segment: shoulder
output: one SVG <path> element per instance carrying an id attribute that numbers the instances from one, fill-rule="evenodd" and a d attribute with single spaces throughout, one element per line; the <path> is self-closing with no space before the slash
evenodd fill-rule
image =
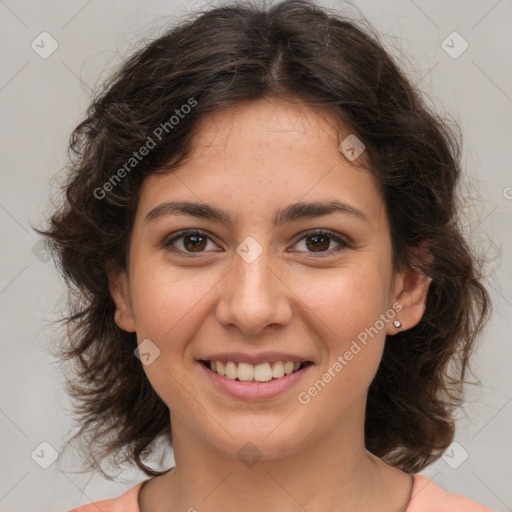
<path id="1" fill-rule="evenodd" d="M 448 493 L 436 484 L 435 482 L 424 475 L 416 474 L 410 502 L 406 512 L 496 512 L 488 508 L 466 497 L 460 495 Z"/>
<path id="2" fill-rule="evenodd" d="M 102 512 L 140 512 L 138 501 L 140 490 L 144 482 L 141 482 L 136 485 L 117 498 L 102 500 L 75 508 L 68 512 L 98 512 L 99 509 Z"/>

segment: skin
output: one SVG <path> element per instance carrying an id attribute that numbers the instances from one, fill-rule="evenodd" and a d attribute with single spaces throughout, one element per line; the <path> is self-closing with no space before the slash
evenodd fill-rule
<path id="1" fill-rule="evenodd" d="M 176 468 L 145 483 L 139 497 L 141 512 L 243 510 L 247 512 L 324 511 L 355 512 L 373 510 L 393 512 L 406 509 L 412 490 L 411 477 L 364 450 L 364 415 L 368 389 L 381 359 L 386 336 L 397 332 L 391 321 L 305 406 L 297 401 L 298 392 L 307 390 L 350 346 L 352 341 L 398 301 L 403 308 L 396 316 L 407 330 L 419 322 L 424 312 L 429 278 L 407 271 L 393 272 L 389 223 L 383 198 L 372 172 L 355 168 L 339 154 L 338 145 L 351 131 L 340 133 L 329 116 L 302 103 L 269 99 L 247 102 L 209 114 L 201 122 L 190 159 L 170 174 L 149 176 L 143 184 L 131 238 L 127 270 L 111 274 L 110 287 L 116 306 L 115 322 L 124 330 L 137 333 L 138 342 L 148 338 L 160 349 L 160 355 L 144 369 L 154 389 L 170 409 Z M 252 403 L 231 397 L 211 387 L 196 359 L 213 352 L 236 351 L 255 353 L 272 350 L 298 354 L 316 363 L 299 385 L 272 399 Z M 297 220 L 272 228 L 272 217 L 277 210 L 297 201 L 340 200 L 362 211 L 367 221 L 343 212 Z M 232 226 L 187 215 L 164 215 L 147 222 L 146 215 L 161 203 L 173 200 L 203 202 L 225 210 L 235 221 Z M 208 236 L 198 251 L 186 237 L 173 242 L 174 253 L 162 243 L 183 229 L 202 229 Z M 250 264 L 238 255 L 235 248 L 249 235 L 263 248 L 260 257 Z M 329 229 L 352 244 L 346 248 L 328 236 L 317 250 L 303 231 Z M 261 452 L 261 460 L 249 468 L 235 454 L 249 441 Z"/>

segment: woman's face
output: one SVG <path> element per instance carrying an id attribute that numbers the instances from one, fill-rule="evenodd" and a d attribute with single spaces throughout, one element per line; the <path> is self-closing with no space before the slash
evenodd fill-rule
<path id="1" fill-rule="evenodd" d="M 392 321 L 398 318 L 407 329 L 420 320 L 423 305 L 414 306 L 413 285 L 403 274 L 393 274 L 390 232 L 384 201 L 375 179 L 369 171 L 354 168 L 339 153 L 340 134 L 321 115 L 302 104 L 292 104 L 276 100 L 260 100 L 219 111 L 202 120 L 191 159 L 171 174 L 148 176 L 142 188 L 131 239 L 128 271 L 113 278 L 111 289 L 117 306 L 116 321 L 126 331 L 136 331 L 144 369 L 152 386 L 171 411 L 171 420 L 210 446 L 232 456 L 250 441 L 267 460 L 295 452 L 326 436 L 362 435 L 366 394 L 381 359 L 386 334 L 397 333 Z M 202 361 L 217 359 L 232 378 L 211 372 Z M 274 362 L 309 362 L 305 367 L 290 376 L 278 377 L 291 366 Z M 174 202 L 198 204 L 181 212 Z M 200 230 L 199 234 L 178 235 L 184 230 Z M 325 205 L 335 201 L 339 208 L 329 210 Z M 252 382 L 254 370 L 260 383 Z M 332 230 L 331 236 L 317 231 Z"/>

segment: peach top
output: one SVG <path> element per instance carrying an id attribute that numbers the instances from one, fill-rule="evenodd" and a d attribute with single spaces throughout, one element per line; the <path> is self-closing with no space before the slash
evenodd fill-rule
<path id="1" fill-rule="evenodd" d="M 496 512 L 464 496 L 448 493 L 430 479 L 424 475 L 418 474 L 414 476 L 414 482 L 411 500 L 405 512 Z M 68 512 L 139 512 L 138 497 L 143 481 L 136 485 L 117 498 L 99 501 L 78 507 Z"/>

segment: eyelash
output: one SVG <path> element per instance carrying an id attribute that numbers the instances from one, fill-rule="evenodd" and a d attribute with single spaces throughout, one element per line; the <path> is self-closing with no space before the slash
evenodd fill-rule
<path id="1" fill-rule="evenodd" d="M 334 250 L 327 251 L 316 253 L 307 251 L 311 254 L 321 254 L 331 256 L 339 253 L 349 248 L 353 247 L 351 243 L 341 238 L 333 231 L 324 229 L 320 229 L 318 230 L 313 230 L 303 233 L 302 236 L 294 245 L 301 241 L 305 238 L 313 236 L 325 236 L 340 244 L 340 247 Z M 185 255 L 185 257 L 197 258 L 202 256 L 200 255 L 206 251 L 195 253 L 188 252 L 172 248 L 172 244 L 178 240 L 188 236 L 201 236 L 213 241 L 209 235 L 203 231 L 195 229 L 188 230 L 185 230 L 180 232 L 170 240 L 164 240 L 163 245 L 165 248 L 176 254 Z M 327 257 L 325 256 L 314 256 L 317 257 Z"/>

